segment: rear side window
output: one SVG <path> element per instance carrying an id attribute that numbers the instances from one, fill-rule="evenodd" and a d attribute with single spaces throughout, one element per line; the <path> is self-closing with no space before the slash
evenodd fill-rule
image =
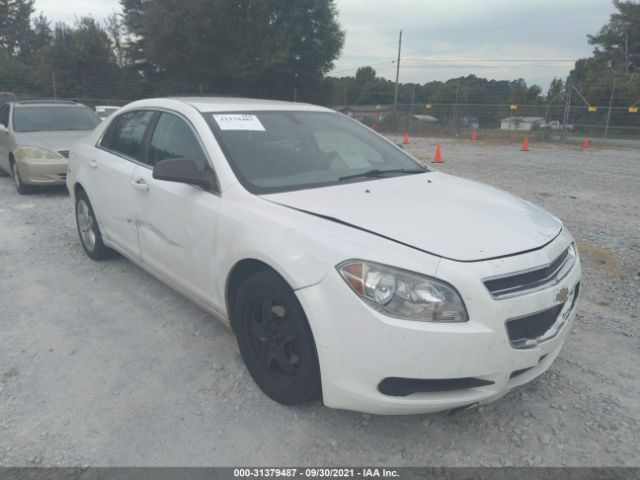
<path id="1" fill-rule="evenodd" d="M 160 116 L 151 139 L 147 161 L 149 165 L 153 166 L 158 162 L 165 159 L 188 158 L 194 161 L 203 172 L 208 163 L 205 155 L 194 133 L 187 123 L 182 119 L 175 115 L 163 113 Z"/>
<path id="2" fill-rule="evenodd" d="M 143 161 L 144 151 L 144 139 L 146 131 L 155 112 L 143 110 L 145 111 L 133 111 L 124 113 L 115 119 L 109 128 L 102 140 L 100 146 L 112 151 L 126 156 L 139 161 Z"/>

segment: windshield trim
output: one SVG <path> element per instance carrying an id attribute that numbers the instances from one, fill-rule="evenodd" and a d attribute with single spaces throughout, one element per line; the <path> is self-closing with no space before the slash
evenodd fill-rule
<path id="1" fill-rule="evenodd" d="M 212 111 L 200 112 L 205 121 L 209 127 L 225 157 L 225 160 L 232 170 L 236 178 L 245 189 L 251 193 L 257 195 L 263 195 L 331 187 L 366 182 L 385 180 L 402 176 L 417 174 L 402 174 L 389 176 L 369 177 L 362 178 L 358 177 L 342 181 L 337 180 L 299 185 L 289 185 L 270 187 L 264 187 L 256 185 L 250 182 L 243 174 L 232 159 L 230 152 L 221 136 L 221 131 L 213 120 L 213 115 L 220 114 L 245 114 L 256 115 L 267 112 L 284 113 L 301 113 L 301 110 L 282 110 L 278 109 L 262 110 L 242 109 L 244 110 L 224 111 Z M 387 142 L 410 160 L 416 164 L 416 168 L 424 169 L 424 173 L 429 173 L 432 171 L 423 164 L 415 159 L 401 148 L 381 135 L 382 139 Z M 328 115 L 336 115 L 349 120 L 364 128 L 367 127 L 356 120 L 338 112 L 309 111 L 309 113 L 314 113 Z"/>

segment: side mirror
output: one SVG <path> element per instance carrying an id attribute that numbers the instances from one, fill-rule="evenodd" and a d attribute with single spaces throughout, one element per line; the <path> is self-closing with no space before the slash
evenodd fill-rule
<path id="1" fill-rule="evenodd" d="M 204 172 L 200 170 L 194 161 L 188 158 L 176 158 L 174 159 L 168 159 L 160 161 L 155 165 L 152 174 L 153 178 L 160 180 L 182 183 L 199 186 L 208 191 L 213 191 L 216 185 L 213 171 L 208 167 Z"/>
<path id="2" fill-rule="evenodd" d="M 8 132 L 8 128 L 4 124 L 0 124 L 0 134 L 7 134 Z"/>

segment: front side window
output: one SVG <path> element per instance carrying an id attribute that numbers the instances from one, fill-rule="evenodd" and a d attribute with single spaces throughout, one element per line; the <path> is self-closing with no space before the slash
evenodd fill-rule
<path id="1" fill-rule="evenodd" d="M 7 92 L 0 92 L 0 105 L 2 105 L 8 102 L 13 102 L 17 100 L 16 96 L 14 94 Z"/>
<path id="2" fill-rule="evenodd" d="M 208 164 L 207 159 L 194 133 L 187 123 L 182 119 L 175 115 L 166 113 L 162 113 L 159 118 L 150 143 L 147 159 L 147 163 L 152 166 L 162 160 L 168 159 L 187 158 L 194 161 L 202 172 Z"/>
<path id="3" fill-rule="evenodd" d="M 8 128 L 9 119 L 9 115 L 10 109 L 9 105 L 6 104 L 1 107 L 0 108 L 0 124 L 1 124 Z"/>
<path id="4" fill-rule="evenodd" d="M 154 112 L 146 110 L 125 112 L 115 119 L 101 141 L 100 146 L 112 151 L 126 156 L 139 161 L 143 161 L 144 151 L 144 136 L 154 114 Z"/>
<path id="5" fill-rule="evenodd" d="M 204 113 L 205 118 L 219 141 L 236 175 L 246 188 L 254 193 L 267 193 L 342 184 L 356 181 L 386 178 L 390 176 L 427 172 L 427 170 L 400 149 L 381 138 L 366 127 L 340 115 L 328 112 L 309 112 L 267 111 L 266 112 Z"/>
<path id="6" fill-rule="evenodd" d="M 14 108 L 13 119 L 13 128 L 17 132 L 58 131 L 91 131 L 101 122 L 95 113 L 86 107 L 76 106 L 21 106 Z"/>

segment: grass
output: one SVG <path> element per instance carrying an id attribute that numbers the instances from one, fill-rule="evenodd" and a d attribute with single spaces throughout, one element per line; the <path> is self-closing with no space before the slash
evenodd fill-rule
<path id="1" fill-rule="evenodd" d="M 582 256 L 593 261 L 606 268 L 609 273 L 615 273 L 618 271 L 619 263 L 618 257 L 613 253 L 603 248 L 584 241 L 576 241 L 578 250 Z"/>

